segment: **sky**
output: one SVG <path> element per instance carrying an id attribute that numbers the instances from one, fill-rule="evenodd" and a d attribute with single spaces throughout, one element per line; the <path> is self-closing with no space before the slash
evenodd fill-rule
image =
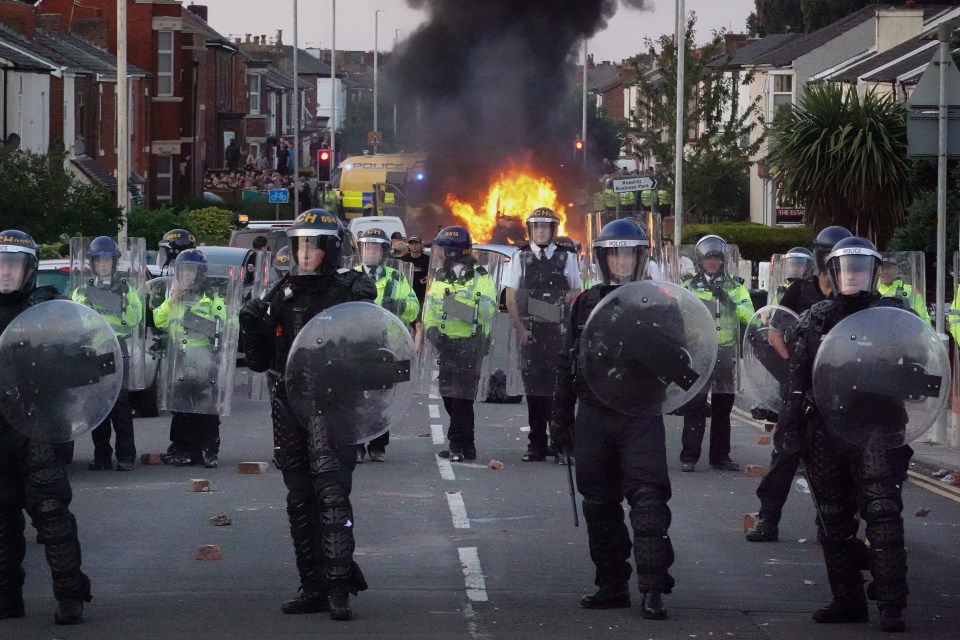
<path id="1" fill-rule="evenodd" d="M 372 50 L 374 46 L 375 11 L 379 8 L 379 49 L 385 52 L 392 49 L 395 37 L 404 38 L 427 19 L 426 11 L 411 9 L 405 0 L 341 0 L 337 4 L 337 48 L 343 50 Z M 655 37 L 675 31 L 675 0 L 652 0 L 653 11 L 641 11 L 620 7 L 605 29 L 592 39 L 588 47 L 595 61 L 607 60 L 617 62 L 644 50 L 644 37 Z M 282 28 L 284 44 L 292 44 L 293 0 L 201 0 L 196 4 L 206 4 L 209 9 L 209 23 L 224 36 L 266 35 L 272 40 Z M 744 32 L 746 19 L 755 6 L 755 0 L 686 0 L 686 11 L 696 11 L 698 18 L 698 43 L 706 43 L 712 30 L 723 28 L 735 32 Z M 332 0 L 300 0 L 299 5 L 299 43 L 302 48 L 314 47 L 329 48 L 332 41 L 331 17 Z"/>

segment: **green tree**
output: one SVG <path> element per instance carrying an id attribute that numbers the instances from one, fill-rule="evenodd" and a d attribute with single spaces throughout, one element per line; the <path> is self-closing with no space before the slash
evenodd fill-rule
<path id="1" fill-rule="evenodd" d="M 684 78 L 685 98 L 684 122 L 686 131 L 695 130 L 695 144 L 685 151 L 685 171 L 693 170 L 704 186 L 694 185 L 685 204 L 685 214 L 692 222 L 716 217 L 721 210 L 725 219 L 737 219 L 736 209 L 744 206 L 740 192 L 746 185 L 749 156 L 759 150 L 763 136 L 752 136 L 762 119 L 757 101 L 744 105 L 739 102 L 740 84 L 749 84 L 751 78 L 723 71 L 729 58 L 725 52 L 723 32 L 714 32 L 709 43 L 699 49 L 695 45 L 697 15 L 692 11 L 686 25 Z M 652 74 L 637 67 L 638 99 L 634 118 L 645 128 L 641 135 L 660 162 L 661 183 L 672 189 L 675 182 L 674 170 L 676 118 L 677 49 L 672 35 L 662 35 L 657 40 L 646 39 L 649 55 L 662 62 Z"/>
<path id="2" fill-rule="evenodd" d="M 37 154 L 5 147 L 0 147 L 0 171 L 4 184 L 0 192 L 0 229 L 17 228 L 29 233 L 38 242 L 55 242 L 63 235 L 113 235 L 117 233 L 121 220 L 121 213 L 111 193 L 101 187 L 84 183 L 73 174 L 64 169 L 65 151 L 52 151 L 47 154 Z"/>
<path id="3" fill-rule="evenodd" d="M 800 102 L 779 112 L 771 127 L 770 152 L 766 161 L 781 184 L 781 194 L 806 207 L 806 224 L 814 228 L 839 224 L 883 247 L 903 220 L 905 208 L 910 201 L 910 166 L 906 151 L 906 106 L 887 95 L 881 95 L 871 91 L 862 97 L 852 88 L 830 84 L 814 84 L 809 86 Z"/>
<path id="4" fill-rule="evenodd" d="M 367 145 L 367 133 L 373 130 L 373 102 L 372 97 L 348 102 L 343 124 L 337 133 L 337 146 L 349 154 L 360 154 L 366 149 L 373 149 Z M 391 126 L 387 127 L 389 117 L 392 123 L 392 106 L 381 100 L 378 115 L 378 125 L 384 137 L 384 144 L 380 146 L 379 152 L 391 152 L 394 148 L 394 138 Z"/>
<path id="5" fill-rule="evenodd" d="M 776 33 L 799 32 L 804 31 L 804 19 L 799 0 L 761 0 L 760 4 L 762 13 L 762 21 L 755 12 L 748 15 L 747 24 L 748 32 L 752 35 L 763 37 L 767 35 Z"/>
<path id="6" fill-rule="evenodd" d="M 801 32 L 810 33 L 835 22 L 854 12 L 871 5 L 886 4 L 892 3 L 879 3 L 875 0 L 758 0 L 760 15 L 752 12 L 747 19 L 747 30 L 754 35 L 764 36 L 774 33 Z M 930 4 L 947 5 L 960 5 L 960 0 L 939 0 Z"/>

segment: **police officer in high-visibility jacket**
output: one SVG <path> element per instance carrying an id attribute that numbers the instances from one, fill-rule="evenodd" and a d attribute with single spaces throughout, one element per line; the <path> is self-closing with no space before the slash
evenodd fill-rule
<path id="1" fill-rule="evenodd" d="M 899 267 L 896 257 L 885 253 L 882 257 L 882 263 L 878 282 L 877 291 L 882 297 L 897 297 L 903 301 L 906 308 L 913 311 L 926 321 L 930 323 L 930 318 L 923 295 L 915 290 L 911 285 L 904 282 L 899 272 Z"/>
<path id="2" fill-rule="evenodd" d="M 449 448 L 437 454 L 456 462 L 476 459 L 473 406 L 481 375 L 481 363 L 489 352 L 493 321 L 498 308 L 499 297 L 496 278 L 472 255 L 472 240 L 467 229 L 458 225 L 441 229 L 432 246 L 430 279 L 424 303 L 423 322 L 426 343 L 420 353 L 430 355 L 430 360 L 439 361 L 438 390 L 450 419 L 448 432 Z M 421 355 L 421 362 L 429 361 Z"/>
<path id="3" fill-rule="evenodd" d="M 90 307 L 100 313 L 113 328 L 125 357 L 130 358 L 130 338 L 143 319 L 143 304 L 137 291 L 126 280 L 116 277 L 121 255 L 119 247 L 111 237 L 101 236 L 92 240 L 86 254 L 93 278 L 84 279 L 83 284 L 72 292 L 71 297 L 74 301 Z M 87 466 L 90 471 L 113 469 L 112 459 L 114 452 L 110 445 L 111 430 L 116 432 L 117 471 L 131 471 L 134 467 L 136 456 L 132 411 L 127 388 L 122 386 L 118 399 L 110 413 L 92 432 L 94 447 L 94 460 Z"/>
<path id="4" fill-rule="evenodd" d="M 409 326 L 415 321 L 419 313 L 419 301 L 406 277 L 398 269 L 384 264 L 390 252 L 391 241 L 382 229 L 374 227 L 361 232 L 357 238 L 359 264 L 354 267 L 355 271 L 367 274 L 375 282 L 377 290 L 376 304 L 391 312 Z M 385 448 L 389 443 L 390 432 L 388 431 L 366 444 L 357 444 L 357 461 L 359 464 L 368 453 L 371 462 L 384 462 Z"/>
<path id="5" fill-rule="evenodd" d="M 717 320 L 718 332 L 718 360 L 712 376 L 712 383 L 683 408 L 684 426 L 682 434 L 681 469 L 686 472 L 693 472 L 699 459 L 706 426 L 707 406 L 707 394 L 712 385 L 709 463 L 715 470 L 738 471 L 740 466 L 730 459 L 730 417 L 736 394 L 740 325 L 748 323 L 754 312 L 750 295 L 740 279 L 725 272 L 725 260 L 727 253 L 727 242 L 717 235 L 706 235 L 696 245 L 696 273 L 681 284 L 702 300 Z"/>
<path id="6" fill-rule="evenodd" d="M 171 344 L 183 344 L 186 348 L 211 349 L 213 345 L 209 337 L 200 334 L 174 335 L 183 325 L 184 318 L 189 314 L 211 321 L 218 319 L 222 324 L 227 322 L 226 303 L 217 290 L 212 287 L 207 277 L 207 259 L 199 249 L 190 249 L 180 253 L 175 260 L 175 285 L 165 301 L 153 311 L 154 324 L 161 329 L 173 328 L 169 339 Z M 170 461 L 177 466 L 193 466 L 202 464 L 205 468 L 217 468 L 220 440 L 219 432 L 220 418 L 215 414 L 179 413 L 186 431 L 189 435 L 185 451 Z"/>

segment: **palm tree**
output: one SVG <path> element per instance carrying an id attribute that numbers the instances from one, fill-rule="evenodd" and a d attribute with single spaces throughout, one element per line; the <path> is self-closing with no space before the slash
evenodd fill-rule
<path id="1" fill-rule="evenodd" d="M 781 182 L 781 194 L 806 207 L 806 223 L 816 229 L 835 224 L 845 226 L 856 234 L 870 239 L 883 249 L 896 228 L 902 224 L 910 194 L 907 151 L 906 106 L 889 96 L 871 91 L 860 97 L 855 89 L 841 85 L 818 83 L 809 86 L 800 102 L 779 112 L 771 125 L 769 154 L 766 160 L 775 178 Z"/>

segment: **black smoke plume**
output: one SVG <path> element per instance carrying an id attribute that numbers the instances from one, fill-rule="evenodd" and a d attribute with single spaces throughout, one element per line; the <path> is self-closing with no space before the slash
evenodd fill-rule
<path id="1" fill-rule="evenodd" d="M 571 91 L 582 41 L 604 28 L 619 6 L 618 0 L 408 0 L 409 5 L 429 11 L 429 21 L 413 33 L 401 46 L 385 69 L 399 110 L 401 140 L 408 149 L 417 148 L 428 151 L 432 177 L 441 177 L 444 189 L 466 195 L 487 189 L 486 179 L 505 166 L 505 160 L 530 155 L 536 167 L 548 171 L 572 159 L 574 138 L 580 133 L 580 108 Z M 650 0 L 621 0 L 623 5 L 636 9 L 653 9 Z"/>

